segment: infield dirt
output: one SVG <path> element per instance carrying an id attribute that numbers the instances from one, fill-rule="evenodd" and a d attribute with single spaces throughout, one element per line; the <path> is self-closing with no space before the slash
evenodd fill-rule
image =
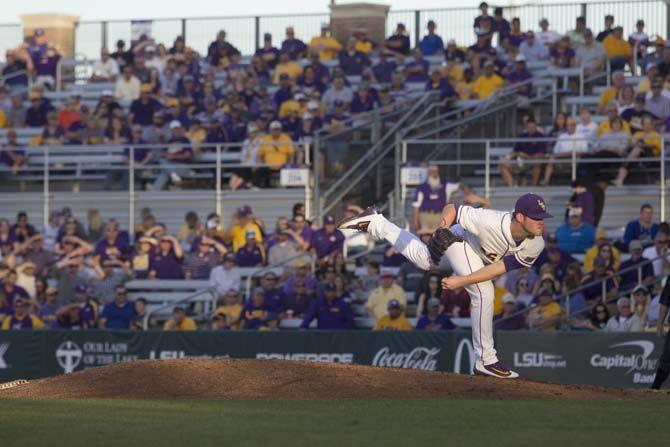
<path id="1" fill-rule="evenodd" d="M 54 398 L 183 399 L 344 398 L 364 399 L 373 398 L 415 398 L 516 400 L 521 399 L 630 399 L 669 398 L 668 393 L 554 384 L 519 380 L 506 380 L 457 374 L 326 363 L 262 360 L 141 360 L 91 369 L 60 376 L 36 380 L 0 392 L 0 398 L 24 397 Z"/>

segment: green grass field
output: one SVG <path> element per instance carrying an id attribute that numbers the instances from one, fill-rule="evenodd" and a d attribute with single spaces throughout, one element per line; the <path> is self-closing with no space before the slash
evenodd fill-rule
<path id="1" fill-rule="evenodd" d="M 323 399 L 315 400 L 208 400 L 204 401 L 162 400 L 0 400 L 0 446 L 65 445 L 69 446 L 130 445 L 161 446 L 165 445 L 194 446 L 206 445 L 237 446 L 257 445 L 270 446 L 373 445 L 378 447 L 399 445 L 466 446 L 579 446 L 593 443 L 609 447 L 621 445 L 666 445 L 670 428 L 667 419 L 668 403 L 661 401 L 522 401 L 418 400 L 396 399 L 362 400 Z"/>

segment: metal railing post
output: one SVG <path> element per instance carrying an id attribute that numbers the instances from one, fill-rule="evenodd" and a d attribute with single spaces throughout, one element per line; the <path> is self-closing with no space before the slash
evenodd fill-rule
<path id="1" fill-rule="evenodd" d="M 607 288 L 606 286 L 607 282 L 607 278 L 602 281 L 601 282 L 601 299 L 602 303 L 606 303 Z"/>
<path id="2" fill-rule="evenodd" d="M 420 10 L 416 10 L 414 11 L 415 31 L 415 42 L 414 46 L 417 47 L 420 45 L 421 26 L 420 19 Z"/>
<path id="3" fill-rule="evenodd" d="M 401 182 L 400 176 L 402 161 L 402 148 L 404 144 L 399 133 L 396 133 L 395 137 L 394 152 L 394 180 L 395 178 L 394 189 L 396 191 L 400 191 L 402 187 Z M 391 216 L 392 220 L 398 216 Z M 398 197 L 395 198 L 397 201 Z M 396 207 L 397 210 L 399 207 Z M 404 218 L 404 212 L 403 215 Z"/>
<path id="4" fill-rule="evenodd" d="M 312 172 L 313 172 L 312 180 L 313 184 L 313 201 L 314 201 L 312 210 L 314 214 L 310 215 L 307 215 L 306 218 L 311 219 L 315 216 L 321 216 L 321 210 L 319 206 L 320 202 L 319 198 L 320 196 L 320 188 L 319 184 L 320 180 L 319 173 L 319 165 L 323 162 L 321 161 L 320 144 L 320 138 L 317 133 L 314 140 L 314 159 Z"/>
<path id="5" fill-rule="evenodd" d="M 584 68 L 583 64 L 580 65 L 579 80 L 579 85 L 580 97 L 583 97 L 584 95 Z"/>
<path id="6" fill-rule="evenodd" d="M 128 230 L 132 238 L 134 236 L 135 218 L 135 152 L 135 148 L 131 145 L 129 152 L 129 219 L 129 223 Z"/>
<path id="7" fill-rule="evenodd" d="M 572 150 L 571 159 L 571 181 L 575 181 L 577 177 L 577 160 L 575 148 L 573 146 Z"/>
<path id="8" fill-rule="evenodd" d="M 185 44 L 186 44 L 186 37 L 187 39 L 186 32 L 186 20 L 187 19 L 183 18 L 181 20 L 181 34 Z"/>
<path id="9" fill-rule="evenodd" d="M 222 216 L 222 193 L 221 176 L 222 172 L 221 159 L 221 146 L 217 144 L 216 149 L 216 162 L 215 173 L 216 177 L 215 182 L 215 208 L 217 215 Z"/>
<path id="10" fill-rule="evenodd" d="M 558 106 L 557 87 L 557 79 L 554 77 L 552 77 L 552 116 L 555 117 L 557 113 Z"/>
<path id="11" fill-rule="evenodd" d="M 485 198 L 488 199 L 490 198 L 490 140 L 486 140 L 485 147 Z"/>
<path id="12" fill-rule="evenodd" d="M 661 160 L 660 171 L 660 197 L 661 201 L 660 208 L 661 220 L 662 222 L 666 221 L 666 197 L 667 195 L 665 173 L 665 137 L 661 135 L 661 149 L 660 156 Z"/>
<path id="13" fill-rule="evenodd" d="M 44 164 L 43 169 L 43 215 L 44 213 L 43 219 L 45 228 L 47 227 L 49 222 L 50 208 L 50 200 L 49 177 L 49 147 L 45 147 L 43 160 Z"/>
<path id="14" fill-rule="evenodd" d="M 308 168 L 307 170 L 308 174 L 307 182 L 305 186 L 305 212 L 306 216 L 311 215 L 312 202 L 312 185 L 309 177 L 310 173 L 309 167 L 311 166 L 310 145 L 308 142 L 304 144 L 304 159 L 305 163 Z"/>
<path id="15" fill-rule="evenodd" d="M 587 14 L 587 4 L 585 3 L 581 3 L 580 8 L 580 14 L 584 19 L 586 22 Z"/>
<path id="16" fill-rule="evenodd" d="M 108 30 L 108 23 L 107 21 L 103 21 L 102 23 L 101 21 L 101 47 L 103 48 L 107 48 Z"/>
<path id="17" fill-rule="evenodd" d="M 255 16 L 254 25 L 254 36 L 255 36 L 254 40 L 255 44 L 255 48 L 256 50 L 260 48 L 260 18 L 259 16 Z"/>
<path id="18" fill-rule="evenodd" d="M 401 196 L 398 200 L 397 193 L 394 199 L 399 201 L 399 205 L 396 210 L 397 213 L 401 213 L 403 226 L 406 226 L 407 218 L 406 212 L 407 190 L 407 185 L 401 182 Z M 401 150 L 401 162 L 403 165 L 407 163 L 407 142 L 403 139 Z"/>

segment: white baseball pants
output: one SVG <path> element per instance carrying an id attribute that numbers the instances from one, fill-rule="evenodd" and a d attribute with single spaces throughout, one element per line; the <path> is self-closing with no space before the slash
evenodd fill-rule
<path id="1" fill-rule="evenodd" d="M 477 359 L 488 365 L 498 361 L 494 346 L 493 329 L 494 287 L 492 280 L 465 286 L 471 300 L 471 320 L 473 344 Z M 413 234 L 400 228 L 380 214 L 371 220 L 367 230 L 375 239 L 388 241 L 407 259 L 422 270 L 430 270 L 432 263 L 427 246 L 417 237 Z M 459 276 L 465 276 L 484 267 L 484 262 L 470 245 L 466 242 L 453 243 L 447 250 L 445 256 L 454 273 Z"/>

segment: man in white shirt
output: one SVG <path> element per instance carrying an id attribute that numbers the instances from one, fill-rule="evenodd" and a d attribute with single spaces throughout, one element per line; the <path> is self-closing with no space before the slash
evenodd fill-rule
<path id="1" fill-rule="evenodd" d="M 604 69 L 606 57 L 606 53 L 602 43 L 596 41 L 591 30 L 587 28 L 584 32 L 585 44 L 576 48 L 575 59 L 575 66 L 578 67 L 583 66 L 585 75 L 589 76 Z"/>
<path id="2" fill-rule="evenodd" d="M 146 68 L 150 69 L 155 69 L 161 74 L 163 70 L 164 66 L 162 61 L 155 57 L 156 47 L 152 45 L 148 45 L 145 49 L 145 64 Z"/>
<path id="3" fill-rule="evenodd" d="M 210 273 L 209 283 L 211 287 L 215 287 L 220 296 L 230 289 L 239 290 L 241 282 L 241 275 L 239 269 L 236 265 L 235 256 L 231 253 L 227 253 L 224 258 L 223 264 L 212 269 Z"/>
<path id="4" fill-rule="evenodd" d="M 107 48 L 103 48 L 101 51 L 101 59 L 93 64 L 93 72 L 89 82 L 115 82 L 119 74 L 119 68 L 118 63 L 114 59 L 110 57 L 109 52 Z"/>
<path id="5" fill-rule="evenodd" d="M 126 65 L 123 69 L 123 76 L 116 81 L 115 92 L 115 96 L 118 100 L 129 103 L 139 98 L 140 93 L 141 84 L 138 78 L 134 76 L 132 66 Z"/>
<path id="6" fill-rule="evenodd" d="M 617 314 L 609 319 L 604 329 L 605 332 L 642 332 L 643 328 L 642 322 L 637 315 L 631 311 L 630 299 L 626 297 L 622 297 L 617 300 Z"/>
<path id="7" fill-rule="evenodd" d="M 559 40 L 563 36 L 555 31 L 549 29 L 549 23 L 547 19 L 543 17 L 539 24 L 541 30 L 536 33 L 536 39 L 541 43 L 546 46 L 550 46 Z"/>
<path id="8" fill-rule="evenodd" d="M 547 61 L 549 57 L 549 52 L 547 46 L 541 43 L 536 37 L 534 31 L 528 31 L 526 34 L 526 39 L 519 45 L 519 53 L 524 55 L 527 62 Z"/>
<path id="9" fill-rule="evenodd" d="M 591 113 L 587 107 L 583 107 L 580 113 L 581 118 L 579 123 L 576 127 L 576 133 L 581 137 L 588 141 L 589 143 L 593 141 L 597 136 L 598 125 L 593 121 Z"/>
<path id="10" fill-rule="evenodd" d="M 566 121 L 566 128 L 567 132 L 560 134 L 554 147 L 552 155 L 546 167 L 543 185 L 548 185 L 554 170 L 554 165 L 551 160 L 558 158 L 564 158 L 572 157 L 573 151 L 578 157 L 589 152 L 589 141 L 577 133 L 577 124 L 575 118 L 569 117 Z M 566 163 L 562 163 L 558 165 L 559 169 L 571 169 L 571 165 Z"/>
<path id="11" fill-rule="evenodd" d="M 654 245 L 646 248 L 642 254 L 643 258 L 650 260 L 655 259 L 652 264 L 654 269 L 654 275 L 657 276 L 666 275 L 670 270 L 670 250 L 668 250 L 670 243 L 670 236 L 666 233 L 659 230 L 654 239 Z M 659 256 L 666 254 L 665 258 Z"/>

